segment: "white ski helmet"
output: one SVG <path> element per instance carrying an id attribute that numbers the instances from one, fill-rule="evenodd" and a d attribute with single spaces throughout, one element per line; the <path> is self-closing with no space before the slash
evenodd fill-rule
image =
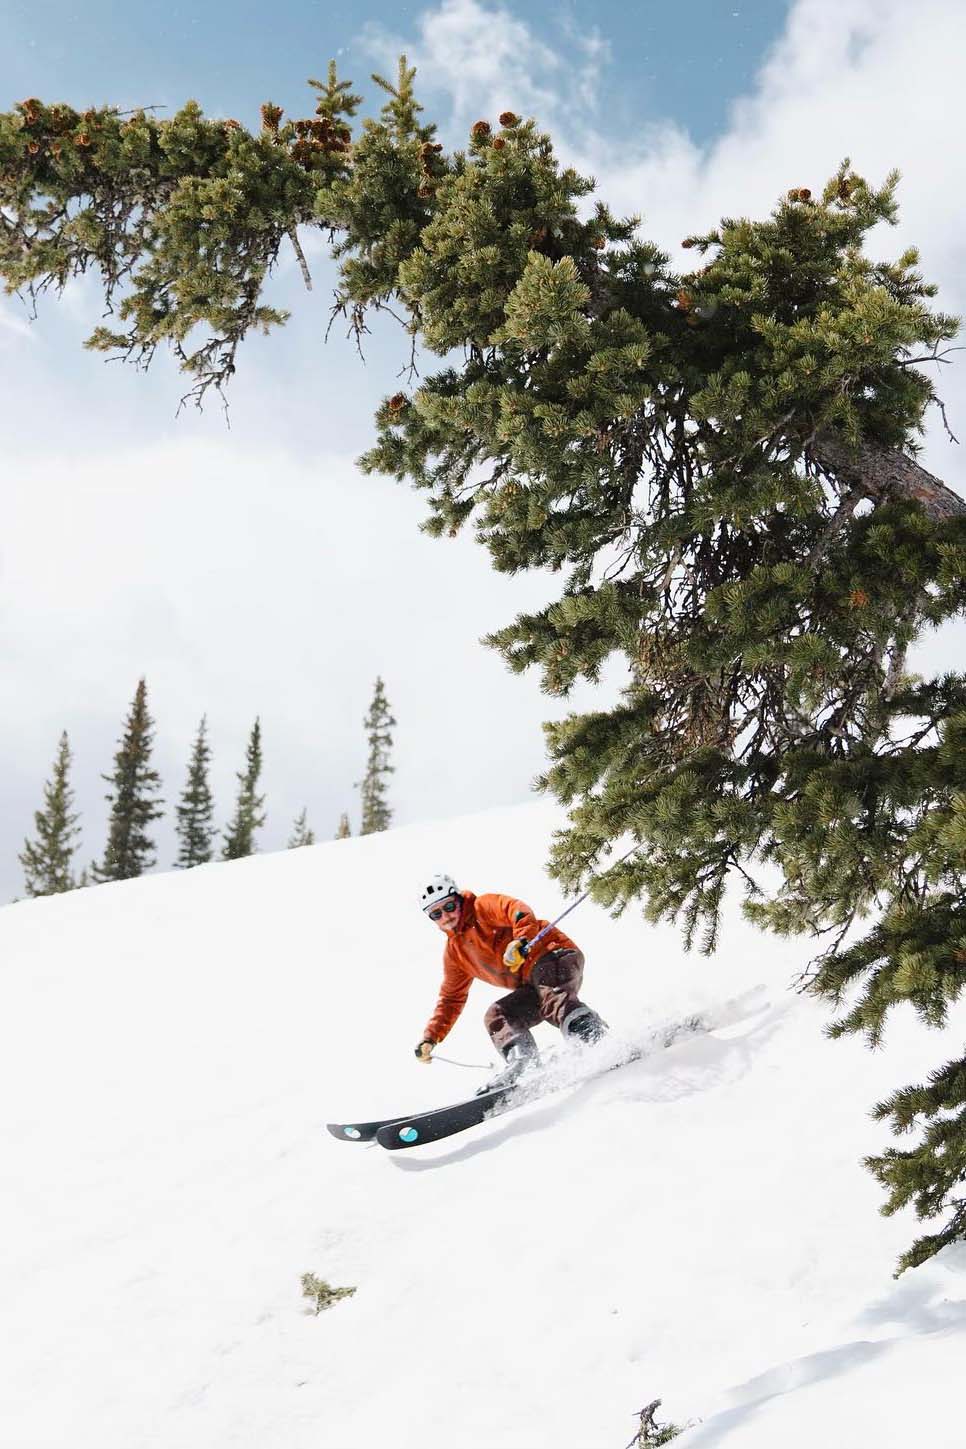
<path id="1" fill-rule="evenodd" d="M 427 884 L 420 888 L 420 906 L 425 911 L 429 911 L 446 899 L 459 893 L 455 882 L 448 874 L 440 873 L 432 876 Z"/>

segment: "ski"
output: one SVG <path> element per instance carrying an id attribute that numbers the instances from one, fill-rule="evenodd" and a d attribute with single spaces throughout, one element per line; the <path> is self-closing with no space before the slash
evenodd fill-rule
<path id="1" fill-rule="evenodd" d="M 381 1124 L 376 1128 L 375 1137 L 381 1146 L 391 1151 L 432 1143 L 483 1123 L 499 1113 L 532 1098 L 523 1096 L 516 1102 L 510 1100 L 514 1095 L 516 1084 L 501 1086 L 451 1105 Z"/>
<path id="2" fill-rule="evenodd" d="M 559 1081 L 554 1078 L 552 1070 L 542 1083 L 539 1070 L 523 1073 L 521 1077 L 491 1087 L 473 1097 L 423 1112 L 360 1123 L 326 1124 L 329 1133 L 340 1140 L 375 1142 L 387 1150 L 396 1151 L 432 1143 L 480 1125 L 494 1117 L 557 1092 L 598 1078 L 650 1055 L 653 1050 L 669 1047 L 682 1038 L 708 1029 L 708 1024 L 696 1016 L 657 1031 L 647 1044 L 634 1048 L 620 1060 L 592 1070 L 576 1080 Z"/>
<path id="3" fill-rule="evenodd" d="M 360 1142 L 372 1142 L 376 1137 L 377 1133 L 382 1127 L 387 1126 L 398 1120 L 407 1120 L 403 1118 L 395 1118 L 391 1117 L 360 1123 L 326 1123 L 326 1130 L 333 1136 L 340 1140 Z"/>
<path id="4" fill-rule="evenodd" d="M 435 1116 L 455 1113 L 485 1099 L 487 1112 L 492 1109 L 498 1097 L 505 1097 L 516 1083 L 515 1078 L 501 1084 L 496 1083 L 489 1089 L 481 1092 L 472 1099 L 421 1113 L 384 1118 L 366 1122 L 346 1123 L 326 1123 L 326 1130 L 337 1139 L 365 1143 L 375 1140 L 381 1129 L 418 1121 L 427 1116 Z M 450 1135 L 450 1131 L 464 1130 L 462 1125 L 436 1135 L 443 1136 Z M 399 1142 L 399 1146 L 413 1145 L 414 1140 L 404 1139 Z M 483 1121 L 482 1116 L 473 1121 L 467 1120 L 465 1126 L 476 1125 L 476 1120 Z M 437 1140 L 420 1135 L 419 1141 Z"/>
<path id="5" fill-rule="evenodd" d="M 524 1073 L 520 1076 L 463 1101 L 383 1124 L 375 1134 L 379 1144 L 388 1150 L 399 1150 L 434 1142 L 479 1125 L 501 1114 L 596 1078 L 642 1058 L 647 1052 L 640 1048 L 619 1061 L 599 1068 L 576 1080 L 560 1081 L 548 1076 L 542 1080 L 539 1070 Z"/>

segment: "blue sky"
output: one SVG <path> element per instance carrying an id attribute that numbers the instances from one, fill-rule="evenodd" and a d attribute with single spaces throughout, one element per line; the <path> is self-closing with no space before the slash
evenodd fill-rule
<path id="1" fill-rule="evenodd" d="M 231 390 L 231 429 L 217 404 L 175 415 L 184 388 L 170 358 L 159 355 L 147 376 L 82 349 L 101 312 L 93 278 L 43 300 L 33 324 L 17 299 L 0 297 L 0 451 L 4 510 L 0 552 L 0 902 L 22 888 L 17 856 L 64 727 L 73 743 L 85 862 L 102 851 L 106 808 L 102 779 L 138 678 L 146 675 L 169 813 L 176 801 L 197 719 L 208 716 L 219 821 L 227 820 L 252 718 L 262 716 L 268 813 L 262 848 L 279 849 L 303 805 L 321 838 L 333 834 L 343 809 L 354 814 L 366 749 L 361 720 L 379 673 L 398 721 L 392 798 L 399 824 L 521 801 L 544 763 L 541 721 L 613 699 L 620 672 L 562 702 L 542 696 L 536 675 L 510 676 L 480 637 L 557 594 L 560 582 L 536 575 L 496 576 L 471 537 L 435 542 L 419 532 L 422 502 L 398 483 L 360 476 L 354 461 L 370 442 L 373 407 L 397 386 L 406 346 L 390 324 L 373 332 L 363 363 L 337 331 L 325 346 L 333 273 L 320 238 L 304 235 L 315 286 L 307 295 L 292 254 L 284 252 L 271 296 L 293 313 L 285 330 L 246 342 Z M 0 109 L 24 97 L 177 106 L 193 95 L 211 112 L 255 123 L 263 99 L 305 113 L 307 74 L 323 74 L 331 53 L 371 99 L 369 77 L 404 49 L 420 68 L 421 95 L 449 144 L 459 144 L 473 120 L 509 106 L 542 121 L 564 158 L 598 179 L 598 192 L 619 212 L 643 214 L 643 231 L 686 266 L 679 239 L 730 214 L 762 215 L 793 184 L 819 188 L 846 154 L 874 180 L 901 167 L 901 225 L 873 239 L 883 257 L 915 243 L 945 311 L 966 312 L 966 247 L 961 221 L 966 153 L 949 142 L 966 127 L 959 57 L 966 48 L 966 10 L 958 0 L 919 0 L 913 23 L 905 0 L 794 0 L 793 5 L 685 0 L 673 6 L 574 3 L 567 8 L 457 0 L 417 7 L 223 4 L 170 7 L 8 3 L 0 65 Z M 934 421 L 925 439 L 925 465 L 960 489 L 966 477 L 960 453 Z M 939 378 L 955 432 L 966 435 L 966 386 L 959 358 Z M 956 663 L 966 642 L 926 641 L 929 668 Z M 157 831 L 161 867 L 175 855 L 170 814 Z M 459 871 L 459 861 L 422 861 L 424 868 Z"/>
<path id="2" fill-rule="evenodd" d="M 0 95 L 13 99 L 30 94 L 62 98 L 78 105 L 105 101 L 175 106 L 192 95 L 209 109 L 251 120 L 263 98 L 297 109 L 304 100 L 306 74 L 323 74 L 329 59 L 335 56 L 353 81 L 365 82 L 373 66 L 366 27 L 379 26 L 402 36 L 414 33 L 426 7 L 380 4 L 298 3 L 267 4 L 246 0 L 167 5 L 92 0 L 83 6 L 71 0 L 7 0 L 4 55 L 0 55 Z M 613 129 L 670 117 L 703 142 L 724 124 L 729 103 L 747 91 L 765 53 L 783 31 L 788 5 L 784 0 L 681 0 L 672 3 L 571 0 L 565 4 L 532 3 L 507 7 L 552 48 L 575 54 L 574 37 L 597 37 L 606 51 L 607 107 Z"/>

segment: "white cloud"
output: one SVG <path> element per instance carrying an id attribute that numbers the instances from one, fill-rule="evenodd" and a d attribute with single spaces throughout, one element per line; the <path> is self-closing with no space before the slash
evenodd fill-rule
<path id="1" fill-rule="evenodd" d="M 359 476 L 349 455 L 258 439 L 240 422 L 233 434 L 199 436 L 193 428 L 118 448 L 51 447 L 14 458 L 5 485 L 5 538 L 0 544 L 0 619 L 6 639 L 0 685 L 0 740 L 5 766 L 0 786 L 0 889 L 7 900 L 20 884 L 14 856 L 31 823 L 62 727 L 71 733 L 87 860 L 102 849 L 105 810 L 100 772 L 109 770 L 121 724 L 139 676 L 146 674 L 169 819 L 159 829 L 162 865 L 173 859 L 170 811 L 181 788 L 190 741 L 202 712 L 208 714 L 220 821 L 230 813 L 248 731 L 257 712 L 263 724 L 268 821 L 263 847 L 281 847 L 302 804 L 321 838 L 334 833 L 342 809 L 359 816 L 356 790 L 366 755 L 362 721 L 377 673 L 382 673 L 397 721 L 391 799 L 400 822 L 521 799 L 543 762 L 539 723 L 552 711 L 533 681 L 515 680 L 479 636 L 547 595 L 546 580 L 497 577 L 472 539 L 435 543 L 417 530 L 424 505 L 406 489 Z"/>
<path id="2" fill-rule="evenodd" d="M 799 0 L 790 13 L 788 27 L 760 73 L 753 93 L 735 103 L 726 132 L 704 150 L 689 144 L 679 131 L 649 132 L 642 144 L 628 143 L 615 149 L 609 138 L 591 137 L 585 149 L 598 168 L 602 186 L 628 209 L 644 206 L 650 229 L 672 246 L 689 230 L 713 223 L 722 214 L 763 210 L 792 185 L 820 186 L 846 154 L 874 180 L 897 164 L 904 172 L 902 202 L 928 247 L 957 241 L 966 158 L 952 140 L 966 118 L 966 95 L 961 88 L 959 55 L 966 40 L 966 10 L 952 0 L 925 0 L 913 11 L 895 0 Z"/>
<path id="3" fill-rule="evenodd" d="M 612 46 L 596 27 L 588 31 L 581 31 L 571 15 L 564 13 L 559 22 L 564 37 L 575 53 L 574 59 L 571 65 L 576 94 L 586 110 L 596 111 L 600 101 L 600 89 L 605 68 L 612 59 Z"/>
<path id="4" fill-rule="evenodd" d="M 0 300 L 0 343 L 5 339 L 12 344 L 15 339 L 31 339 L 31 328 L 27 315 L 24 311 L 21 304 L 17 304 L 18 310 L 14 310 L 14 305 L 4 300 Z"/>
<path id="5" fill-rule="evenodd" d="M 596 99 L 599 76 L 609 48 L 597 31 L 580 32 L 570 20 L 560 28 L 566 49 L 559 52 L 538 37 L 531 26 L 505 5 L 486 5 L 477 0 L 446 0 L 436 9 L 423 11 L 416 21 L 416 36 L 403 36 L 373 22 L 364 27 L 363 40 L 385 73 L 393 76 L 400 52 L 417 67 L 419 96 L 445 95 L 449 113 L 442 130 L 457 133 L 457 144 L 463 144 L 465 128 L 477 117 L 491 118 L 504 109 L 539 115 L 546 123 L 555 119 L 571 96 L 590 104 Z"/>

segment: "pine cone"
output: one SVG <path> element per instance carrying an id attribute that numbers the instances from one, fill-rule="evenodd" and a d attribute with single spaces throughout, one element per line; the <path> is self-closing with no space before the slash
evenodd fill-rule
<path id="1" fill-rule="evenodd" d="M 500 150 L 505 148 L 506 142 L 502 137 L 495 137 L 492 143 L 492 148 L 495 150 Z"/>
<path id="2" fill-rule="evenodd" d="M 870 601 L 870 596 L 864 589 L 858 588 L 851 591 L 849 595 L 849 603 L 850 607 L 857 609 L 866 607 Z"/>
<path id="3" fill-rule="evenodd" d="M 519 124 L 519 118 L 512 111 L 506 111 L 500 114 L 499 119 L 500 125 L 507 128 L 515 126 Z"/>
<path id="4" fill-rule="evenodd" d="M 396 412 L 400 411 L 405 407 L 407 399 L 405 395 L 401 393 L 397 393 L 390 398 L 388 404 L 390 411 Z"/>
<path id="5" fill-rule="evenodd" d="M 491 133 L 491 126 L 486 120 L 480 120 L 475 123 L 471 129 L 471 135 L 474 140 L 479 141 L 485 140 Z"/>
<path id="6" fill-rule="evenodd" d="M 277 133 L 283 113 L 282 108 L 272 103 L 266 103 L 261 106 L 261 115 L 264 128 Z"/>

